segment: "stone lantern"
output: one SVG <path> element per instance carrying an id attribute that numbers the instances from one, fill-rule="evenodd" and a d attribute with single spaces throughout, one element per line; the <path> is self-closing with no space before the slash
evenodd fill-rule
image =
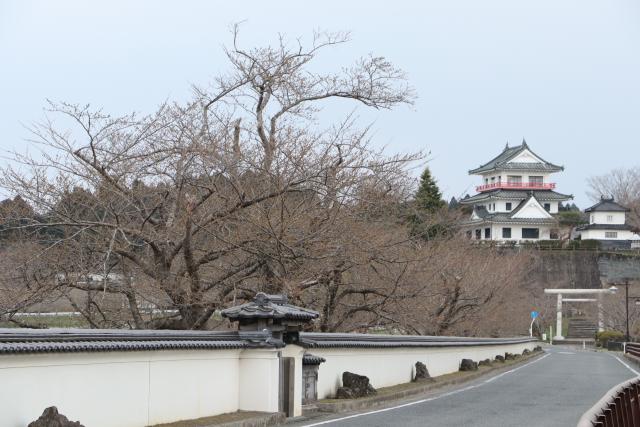
<path id="1" fill-rule="evenodd" d="M 316 356 L 312 354 L 305 353 L 302 360 L 302 404 L 305 405 L 317 401 L 317 386 L 319 365 L 327 361 L 322 357 Z"/>

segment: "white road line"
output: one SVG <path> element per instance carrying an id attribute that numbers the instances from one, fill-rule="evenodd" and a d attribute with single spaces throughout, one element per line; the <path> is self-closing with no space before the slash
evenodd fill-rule
<path id="1" fill-rule="evenodd" d="M 310 427 L 328 424 L 368 415 L 380 413 L 428 402 L 454 395 L 477 388 L 507 374 L 515 372 L 521 369 L 538 362 L 551 355 L 548 353 L 543 356 L 533 361 L 495 376 L 481 383 L 444 393 L 440 395 L 391 407 L 368 412 L 356 414 L 340 418 L 328 420 L 316 423 L 303 425 L 305 427 Z"/>
<path id="2" fill-rule="evenodd" d="M 640 376 L 640 372 L 637 371 L 631 367 L 626 363 L 618 357 L 616 356 L 610 355 L 613 357 L 617 360 L 628 369 L 637 376 Z"/>
<path id="3" fill-rule="evenodd" d="M 573 355 L 577 353 L 572 352 L 560 351 L 556 353 L 560 354 Z"/>
<path id="4" fill-rule="evenodd" d="M 533 361 L 526 364 L 513 369 L 502 373 L 486 380 L 485 379 L 484 383 L 489 383 L 507 374 L 515 372 L 523 368 L 538 362 L 543 359 L 551 355 L 548 353 L 543 356 Z"/>

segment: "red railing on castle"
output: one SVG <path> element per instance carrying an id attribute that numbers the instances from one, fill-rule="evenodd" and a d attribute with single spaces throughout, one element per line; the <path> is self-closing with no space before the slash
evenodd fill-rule
<path id="1" fill-rule="evenodd" d="M 534 190 L 551 190 L 555 189 L 556 185 L 555 183 L 524 182 L 515 183 L 513 182 L 497 182 L 483 185 L 476 187 L 476 191 L 479 192 L 498 189 L 511 189 Z"/>

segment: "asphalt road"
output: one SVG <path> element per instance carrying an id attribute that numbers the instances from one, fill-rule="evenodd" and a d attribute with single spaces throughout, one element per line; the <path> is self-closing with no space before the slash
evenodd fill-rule
<path id="1" fill-rule="evenodd" d="M 606 352 L 585 351 L 559 347 L 553 347 L 546 350 L 547 354 L 538 359 L 492 377 L 488 377 L 437 393 L 402 402 L 397 402 L 391 407 L 356 413 L 336 415 L 331 418 L 318 418 L 298 424 L 308 426 L 404 426 L 539 426 L 545 427 L 560 426 L 575 426 L 581 415 L 615 385 L 638 374 L 633 367 L 623 365 L 624 360 Z"/>

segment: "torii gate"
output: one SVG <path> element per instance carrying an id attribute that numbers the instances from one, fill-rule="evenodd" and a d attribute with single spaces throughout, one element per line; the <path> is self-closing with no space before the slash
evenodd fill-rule
<path id="1" fill-rule="evenodd" d="M 563 302 L 598 302 L 598 326 L 600 330 L 602 327 L 602 318 L 601 304 L 599 299 L 591 298 L 563 298 L 563 295 L 580 295 L 595 294 L 599 295 L 604 294 L 611 294 L 615 293 L 616 288 L 608 288 L 604 289 L 545 289 L 544 294 L 557 294 L 556 334 L 553 340 L 563 340 L 566 338 L 562 334 L 562 306 Z"/>

